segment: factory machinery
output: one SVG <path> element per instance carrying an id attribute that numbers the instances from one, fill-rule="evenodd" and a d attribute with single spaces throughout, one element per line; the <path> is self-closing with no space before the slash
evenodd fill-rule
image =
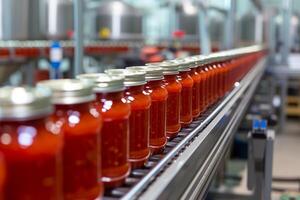
<path id="1" fill-rule="evenodd" d="M 208 110 L 200 117 L 192 122 L 188 127 L 182 129 L 176 138 L 169 140 L 163 153 L 151 156 L 149 160 L 143 168 L 133 170 L 123 186 L 105 192 L 104 199 L 111 200 L 120 198 L 125 200 L 134 199 L 203 199 L 208 194 L 208 190 L 212 181 L 215 176 L 218 169 L 225 158 L 232 144 L 234 135 L 247 109 L 253 95 L 264 73 L 266 66 L 266 58 L 262 58 L 243 79 L 234 84 L 234 88 Z M 253 190 L 249 198 L 254 195 L 258 199 L 268 199 L 270 192 L 270 176 L 271 169 L 267 174 L 262 176 L 260 180 L 251 179 L 251 184 Z M 262 47 L 252 46 L 253 47 L 244 48 L 218 53 L 214 59 L 207 60 L 203 59 L 204 63 L 214 62 L 218 60 L 225 60 L 230 57 L 237 57 L 246 53 L 255 52 L 262 49 Z M 269 154 L 268 159 L 268 164 L 263 165 L 270 167 L 272 158 Z M 264 152 L 259 162 L 265 162 Z M 263 184 L 258 188 L 254 186 L 259 183 Z M 249 166 L 254 166 L 253 161 Z M 262 146 L 263 150 L 266 147 Z"/>
<path id="2" fill-rule="evenodd" d="M 216 103 L 210 105 L 208 109 L 187 126 L 181 129 L 177 136 L 169 140 L 163 151 L 152 155 L 142 168 L 133 169 L 123 185 L 105 191 L 103 199 L 107 200 L 122 199 L 126 200 L 137 199 L 204 199 L 207 195 L 212 182 L 218 171 L 227 157 L 229 151 L 232 145 L 234 136 L 247 110 L 248 106 L 263 75 L 266 67 L 266 49 L 262 46 L 250 46 L 216 53 L 206 56 L 196 56 L 195 64 L 198 66 L 206 66 L 216 63 L 224 63 L 224 67 L 229 60 L 237 60 L 247 57 L 229 69 L 229 74 L 224 82 L 218 79 L 209 79 L 217 82 L 218 87 L 211 88 L 219 97 L 218 101 L 212 100 Z M 272 149 L 272 135 L 268 130 L 265 122 L 256 122 L 254 128 L 249 134 L 250 147 L 248 168 L 251 179 L 249 179 L 249 185 L 251 190 L 250 195 L 245 197 L 247 199 L 269 199 L 271 187 Z M 221 87 L 223 95 L 219 95 Z M 224 96 L 223 89 L 227 91 Z M 205 95 L 208 95 L 208 89 Z"/>
<path id="3" fill-rule="evenodd" d="M 0 37 L 0 85 L 5 83 L 10 75 L 17 71 L 21 66 L 25 66 L 28 77 L 32 78 L 33 67 L 40 58 L 49 58 L 52 42 L 59 40 L 65 58 L 76 58 L 72 64 L 74 75 L 79 74 L 82 64 L 83 55 L 99 58 L 104 55 L 113 55 L 131 52 L 134 49 L 141 49 L 148 43 L 144 40 L 147 36 L 142 32 L 150 32 L 141 30 L 144 26 L 141 12 L 121 1 L 105 1 L 100 5 L 95 1 L 85 8 L 90 15 L 86 16 L 88 29 L 83 34 L 84 26 L 82 14 L 84 6 L 75 1 L 64 0 L 58 1 L 45 0 L 20 2 L 15 0 L 1 2 Z M 267 67 L 267 58 L 262 58 L 240 81 L 235 83 L 233 88 L 187 127 L 183 128 L 175 138 L 169 140 L 163 152 L 151 156 L 143 168 L 134 169 L 123 185 L 105 192 L 103 199 L 108 200 L 122 199 L 126 200 L 137 199 L 204 199 L 207 195 L 214 179 L 227 158 L 236 133 Z M 255 123 L 253 130 L 249 130 L 249 146 L 248 169 L 250 169 L 248 184 L 250 191 L 248 195 L 238 195 L 212 194 L 213 199 L 235 199 L 270 199 L 272 164 L 272 143 L 274 135 L 267 128 L 265 123 Z M 238 32 L 233 29 L 234 20 L 232 15 L 217 9 L 217 18 L 212 16 L 210 31 L 212 46 L 205 43 L 209 38 L 203 36 L 205 26 L 198 27 L 198 12 L 186 16 L 181 7 L 170 4 L 171 11 L 178 19 L 169 32 L 179 29 L 185 31 L 186 37 L 181 48 L 194 54 L 207 49 L 217 51 L 223 47 L 230 48 L 235 45 L 228 45 L 231 41 L 231 32 Z M 241 43 L 245 44 L 262 42 L 259 26 L 261 22 L 258 14 L 249 13 L 238 24 L 241 28 Z M 203 57 L 201 61 L 206 64 L 224 61 L 244 55 L 264 50 L 263 46 L 251 46 L 244 48 L 236 49 L 217 53 L 212 56 Z M 159 35 L 160 41 L 154 46 L 161 50 L 170 46 L 169 34 L 167 39 Z M 289 30 L 273 20 L 274 34 L 281 26 L 284 30 Z M 55 7 L 58 13 L 55 19 L 50 14 L 50 9 Z M 275 54 L 271 50 L 277 45 L 269 43 L 270 55 Z M 112 19 L 120 17 L 120 22 L 117 26 Z M 114 9 L 123 9 L 120 16 Z M 283 73 L 279 70 L 278 77 L 282 78 Z M 49 22 L 56 25 L 51 30 Z M 36 29 L 31 28 L 32 23 L 37 25 Z M 258 169 L 256 165 L 265 166 Z M 253 1 L 257 5 L 261 1 Z M 228 13 L 234 10 L 234 5 Z M 39 12 L 40 7 L 45 12 Z M 224 39 L 226 45 L 221 45 Z M 222 36 L 221 33 L 230 33 Z M 77 16 L 73 19 L 69 16 Z M 206 44 L 208 48 L 203 48 Z"/>

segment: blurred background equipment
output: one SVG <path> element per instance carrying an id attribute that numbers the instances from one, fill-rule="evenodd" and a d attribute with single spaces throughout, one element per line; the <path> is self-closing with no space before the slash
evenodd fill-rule
<path id="1" fill-rule="evenodd" d="M 226 95 L 220 95 L 216 104 L 210 106 L 208 110 L 186 127 L 181 130 L 178 136 L 168 142 L 164 151 L 157 155 L 152 155 L 144 167 L 132 171 L 125 184 L 106 191 L 104 199 L 118 199 L 122 197 L 126 200 L 133 199 L 245 199 L 255 196 L 255 199 L 280 199 L 299 198 L 300 166 L 299 155 L 300 79 L 300 0 L 294 0 L 66 0 L 0 0 L 0 86 L 35 86 L 37 82 L 50 79 L 73 78 L 83 73 L 102 73 L 109 69 L 124 69 L 130 66 L 143 66 L 147 64 L 182 58 L 188 58 L 198 65 L 199 71 L 191 69 L 194 75 L 214 71 L 232 73 L 228 79 L 220 76 L 223 81 L 232 81 L 233 88 L 228 89 Z M 253 69 L 262 69 L 247 72 L 241 79 L 236 78 L 238 72 L 232 71 L 238 66 L 249 67 L 256 58 L 238 60 L 241 56 L 261 52 L 260 61 L 252 65 Z M 201 79 L 199 89 L 209 95 L 220 88 L 203 85 L 205 81 L 218 75 L 212 73 Z M 263 121 L 267 120 L 267 126 L 260 129 L 253 125 L 253 121 Z M 259 152 L 254 148 L 260 146 Z"/>

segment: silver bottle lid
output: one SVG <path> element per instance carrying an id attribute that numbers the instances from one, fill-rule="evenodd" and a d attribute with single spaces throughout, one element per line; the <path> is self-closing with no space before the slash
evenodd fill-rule
<path id="1" fill-rule="evenodd" d="M 172 62 L 168 61 L 163 61 L 165 62 L 157 63 L 149 63 L 145 65 L 150 66 L 158 66 L 162 68 L 163 70 L 163 75 L 174 75 L 179 74 L 179 64 L 177 63 Z"/>
<path id="2" fill-rule="evenodd" d="M 162 68 L 157 66 L 153 66 L 149 65 L 150 66 L 135 66 L 127 67 L 126 69 L 130 70 L 143 71 L 146 73 L 146 80 L 149 81 L 158 80 L 162 80 L 163 78 L 163 70 Z"/>
<path id="3" fill-rule="evenodd" d="M 179 72 L 188 71 L 190 71 L 190 62 L 184 59 L 174 59 L 176 60 L 171 60 L 170 62 L 178 64 L 178 68 Z"/>
<path id="4" fill-rule="evenodd" d="M 211 58 L 210 60 L 209 56 L 200 55 L 196 55 L 191 57 L 191 58 L 195 59 L 196 64 L 199 66 L 205 65 L 210 63 L 211 62 Z"/>
<path id="5" fill-rule="evenodd" d="M 153 62 L 151 63 L 147 63 L 144 65 L 149 66 L 158 66 L 162 64 L 164 62 Z"/>
<path id="6" fill-rule="evenodd" d="M 74 79 L 60 79 L 58 80 L 49 80 L 40 82 L 37 84 L 41 86 L 48 87 L 52 92 L 52 102 L 53 104 L 64 105 L 76 104 L 88 102 L 95 100 L 95 96 L 92 91 L 93 87 L 94 86 L 90 83 Z"/>
<path id="7" fill-rule="evenodd" d="M 185 61 L 189 63 L 189 67 L 192 69 L 193 68 L 197 68 L 199 66 L 197 61 L 199 60 L 195 57 L 188 57 L 183 59 L 185 60 Z"/>
<path id="8" fill-rule="evenodd" d="M 12 87 L 8 86 L 6 87 L 0 88 L 0 120 L 17 120 L 15 121 L 24 120 L 28 120 L 37 118 L 43 116 L 50 115 L 53 111 L 53 107 L 51 103 L 51 92 L 48 88 L 42 87 Z"/>
<path id="9" fill-rule="evenodd" d="M 125 80 L 124 81 L 124 85 L 127 87 L 134 86 L 145 85 L 146 83 L 146 77 L 145 79 L 146 72 L 144 71 L 133 70 L 121 69 L 107 69 L 109 70 L 105 70 L 105 73 L 110 75 L 117 76 L 123 76 Z"/>
<path id="10" fill-rule="evenodd" d="M 86 81 L 92 82 L 92 83 L 94 87 L 93 89 L 95 93 L 100 92 L 100 93 L 105 92 L 105 93 L 122 91 L 125 89 L 124 86 L 124 77 L 122 76 L 118 76 L 110 75 L 103 73 L 91 73 L 89 74 L 82 74 L 77 76 L 77 78 L 81 80 Z"/>

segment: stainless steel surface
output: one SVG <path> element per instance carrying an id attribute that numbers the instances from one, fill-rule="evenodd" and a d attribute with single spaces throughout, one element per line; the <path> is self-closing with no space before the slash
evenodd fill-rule
<path id="1" fill-rule="evenodd" d="M 29 40 L 52 39 L 65 39 L 69 38 L 69 35 L 72 35 L 73 27 L 73 0 L 21 0 L 0 0 L 0 40 Z"/>
<path id="2" fill-rule="evenodd" d="M 252 0 L 253 4 L 255 5 L 257 9 L 262 10 L 263 10 L 264 4 L 262 0 Z"/>
<path id="3" fill-rule="evenodd" d="M 282 25 L 280 28 L 280 45 L 281 63 L 283 65 L 288 65 L 288 59 L 290 51 L 290 47 L 291 43 L 290 38 L 290 29 L 291 31 L 290 24 L 291 20 L 292 4 L 292 0 L 286 0 L 281 2 L 282 4 L 281 8 L 282 16 Z"/>
<path id="4" fill-rule="evenodd" d="M 247 187 L 253 191 L 253 199 L 262 200 L 271 200 L 272 187 L 272 183 L 273 155 L 273 149 L 275 137 L 275 131 L 266 129 L 268 128 L 267 126 L 265 131 L 257 130 L 253 130 L 248 133 L 248 155 L 247 178 Z M 260 137 L 263 135 L 265 137 Z"/>
<path id="5" fill-rule="evenodd" d="M 297 80 L 300 76 L 300 69 L 297 67 L 292 68 L 293 65 L 289 66 L 283 66 L 269 67 L 271 75 L 274 77 L 274 84 L 273 86 L 276 91 L 277 89 L 280 96 L 280 103 L 279 120 L 278 133 L 282 133 L 284 128 L 286 124 L 286 117 L 287 119 L 286 112 L 287 95 L 288 89 L 288 79 L 291 78 L 297 78 Z"/>
<path id="6" fill-rule="evenodd" d="M 75 19 L 74 23 L 75 29 L 75 39 L 74 37 L 75 47 L 74 66 L 74 74 L 73 72 L 74 77 L 75 77 L 83 72 L 83 53 L 84 55 L 83 42 L 84 38 L 83 33 L 83 26 L 84 28 L 83 19 L 83 0 L 75 0 L 74 7 L 74 15 L 75 13 L 74 19 Z"/>
<path id="7" fill-rule="evenodd" d="M 51 93 L 49 89 L 42 87 L 33 88 L 31 87 L 4 87 L 0 89 L 0 120 L 26 120 L 31 119 L 45 115 L 50 114 L 53 110 L 51 102 Z"/>
<path id="8" fill-rule="evenodd" d="M 0 85 L 9 79 L 10 75 L 17 71 L 21 66 L 21 64 L 8 64 L 10 65 L 1 64 L 0 67 Z"/>
<path id="9" fill-rule="evenodd" d="M 38 85 L 41 86 L 48 87 L 52 92 L 52 103 L 55 104 L 63 105 L 76 104 L 87 102 L 91 102 L 91 101 L 95 100 L 95 96 L 93 93 L 93 87 L 92 83 L 90 83 L 74 79 L 59 79 L 57 80 L 50 80 L 39 82 Z"/>
<path id="10" fill-rule="evenodd" d="M 197 16 L 199 21 L 199 39 L 200 45 L 199 43 L 200 49 L 199 55 L 200 54 L 202 54 L 207 55 L 211 53 L 211 39 L 209 33 L 209 23 L 207 19 L 208 19 L 207 15 L 207 11 L 203 8 L 201 6 L 201 8 Z"/>
<path id="11" fill-rule="evenodd" d="M 47 40 L 41 40 L 25 41 L 15 40 L 11 40 L 9 41 L 0 41 L 0 48 L 41 48 L 50 47 L 52 42 L 53 41 Z M 120 41 L 116 42 L 112 41 L 103 41 L 89 40 L 84 43 L 86 46 L 90 46 L 101 47 L 101 46 L 108 47 L 115 47 L 121 46 L 119 47 L 125 46 L 130 48 L 137 47 L 141 47 L 145 44 L 144 43 L 131 41 L 130 42 Z M 62 47 L 66 47 L 66 48 L 70 47 L 74 47 L 74 41 L 70 40 L 63 40 L 61 41 L 60 42 Z"/>
<path id="12" fill-rule="evenodd" d="M 253 46 L 245 47 L 229 50 L 212 53 L 206 56 L 201 55 L 199 56 L 193 56 L 199 60 L 197 60 L 195 61 L 199 64 L 205 64 L 222 61 L 228 59 L 230 59 L 247 54 L 253 52 L 253 53 L 256 52 L 260 51 L 264 49 L 265 48 L 259 45 L 255 45 Z"/>
<path id="13" fill-rule="evenodd" d="M 39 15 L 41 31 L 44 36 L 49 39 L 57 40 L 66 39 L 70 37 L 68 35 L 72 33 L 74 29 L 74 24 L 73 26 L 74 19 L 73 4 L 73 0 L 37 0 L 40 1 L 40 17 Z M 79 0 L 75 0 L 76 3 Z"/>
<path id="14" fill-rule="evenodd" d="M 252 96 L 263 74 L 265 66 L 265 59 L 258 64 L 256 73 L 252 71 L 252 77 L 248 79 L 242 87 L 245 87 L 239 91 L 241 96 L 243 95 L 241 102 L 239 102 L 239 105 L 235 110 L 233 115 L 228 123 L 229 124 L 223 132 L 221 137 L 219 139 L 214 148 L 211 152 L 206 162 L 208 166 L 203 165 L 187 189 L 184 194 L 181 198 L 188 197 L 185 199 L 202 199 L 205 195 L 214 174 L 218 167 L 218 166 L 225 154 L 228 150 L 233 137 L 234 133 L 238 127 L 246 110 Z M 232 107 L 235 104 L 231 104 Z"/>
<path id="15" fill-rule="evenodd" d="M 39 17 L 39 0 L 0 0 L 0 40 L 22 40 L 41 39 L 42 37 L 39 30 L 39 25 L 38 21 Z"/>
<path id="16" fill-rule="evenodd" d="M 230 49 L 234 47 L 235 45 L 236 31 L 236 19 L 237 5 L 237 1 L 235 0 L 228 0 L 228 2 L 229 6 L 230 6 L 225 19 L 225 26 L 224 41 L 224 45 L 225 49 Z"/>
<path id="17" fill-rule="evenodd" d="M 88 31 L 88 37 L 94 39 L 102 39 L 125 40 L 139 40 L 143 39 L 143 15 L 139 10 L 128 4 L 119 0 L 106 0 L 99 2 L 99 6 L 95 6 L 88 11 L 92 13 L 88 19 L 88 20 L 92 21 L 91 25 L 92 29 Z"/>
<path id="18" fill-rule="evenodd" d="M 198 17 L 197 13 L 193 14 L 187 14 L 183 12 L 178 12 L 177 15 L 178 21 L 178 25 L 177 29 L 182 30 L 186 33 L 185 34 L 184 40 L 192 41 L 196 41 L 199 40 L 198 36 L 199 31 L 198 30 L 199 24 Z"/>
<path id="19" fill-rule="evenodd" d="M 111 41 L 89 40 L 85 40 L 84 42 L 84 46 L 89 47 L 100 47 L 111 48 L 120 47 L 137 48 L 141 48 L 145 46 L 146 44 L 142 41 L 115 41 L 109 40 Z M 0 48 L 43 48 L 50 47 L 51 45 L 51 41 L 47 40 L 40 40 L 22 41 L 18 40 L 2 41 L 0 39 Z M 74 47 L 74 41 L 72 40 L 61 40 L 60 42 L 62 46 L 67 48 L 70 47 Z M 184 48 L 189 48 L 194 49 L 198 48 L 198 44 L 196 44 L 192 42 L 186 42 L 188 43 L 183 43 Z M 161 43 L 153 44 L 162 47 L 166 47 L 170 46 L 168 42 L 159 42 Z"/>
<path id="20" fill-rule="evenodd" d="M 225 26 L 224 13 L 217 11 L 214 9 L 208 9 L 200 6 L 188 9 L 192 9 L 199 10 L 199 13 L 195 12 L 196 13 L 189 13 L 185 12 L 184 6 L 178 8 L 176 16 L 178 22 L 176 29 L 183 30 L 185 33 L 184 41 L 198 41 L 202 39 L 198 35 L 203 33 L 205 30 L 209 36 L 209 40 L 213 43 L 218 43 L 222 44 L 223 42 Z M 206 43 L 208 40 L 204 40 Z"/>
<path id="21" fill-rule="evenodd" d="M 209 27 L 209 33 L 211 41 L 215 43 L 220 43 L 218 44 L 223 45 L 224 41 L 225 33 L 224 35 L 225 29 L 225 14 L 222 12 L 214 10 L 210 10 L 208 11 Z"/>
<path id="22" fill-rule="evenodd" d="M 255 29 L 256 29 L 255 25 L 256 21 L 256 16 L 254 15 L 255 14 L 251 12 L 242 16 L 240 20 L 239 19 L 239 24 L 238 24 L 240 32 L 240 40 L 244 42 L 248 42 L 253 43 L 255 40 Z"/>
<path id="23" fill-rule="evenodd" d="M 263 15 L 260 13 L 256 11 L 252 11 L 243 15 L 239 21 L 238 21 L 237 25 L 239 32 L 239 42 L 241 42 L 243 44 L 259 44 L 263 42 L 263 26 L 264 28 L 263 21 Z"/>

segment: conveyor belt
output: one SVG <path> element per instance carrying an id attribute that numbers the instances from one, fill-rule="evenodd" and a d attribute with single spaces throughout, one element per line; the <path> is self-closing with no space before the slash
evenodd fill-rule
<path id="1" fill-rule="evenodd" d="M 123 199 L 127 200 L 132 199 L 177 199 L 181 197 L 183 199 L 193 199 L 202 198 L 206 193 L 210 182 L 219 164 L 230 144 L 233 134 L 245 112 L 248 104 L 264 71 L 265 65 L 265 59 L 263 59 L 238 83 L 236 83 L 235 88 L 216 104 L 209 109 L 205 114 L 197 119 L 188 127 L 181 130 L 177 137 L 168 142 L 166 149 L 162 154 L 151 156 L 149 161 L 144 168 L 133 170 L 130 176 L 124 185 L 111 191 L 106 192 L 104 199 Z"/>

